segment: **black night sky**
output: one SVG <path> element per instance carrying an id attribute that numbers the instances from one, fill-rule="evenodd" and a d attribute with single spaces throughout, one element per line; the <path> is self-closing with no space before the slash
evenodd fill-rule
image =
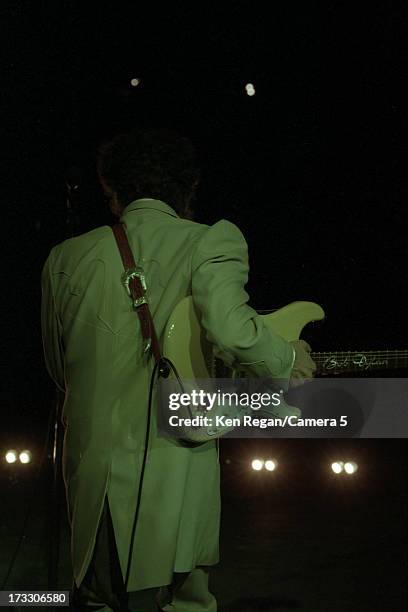
<path id="1" fill-rule="evenodd" d="M 190 137 L 198 148 L 203 177 L 196 203 L 196 219 L 210 224 L 223 217 L 238 224 L 249 244 L 251 267 L 248 289 L 251 306 L 267 310 L 301 299 L 319 302 L 327 313 L 326 322 L 306 329 L 304 336 L 315 350 L 407 349 L 406 318 L 408 158 L 408 9 L 404 3 L 281 2 L 268 3 L 240 2 L 153 6 L 150 13 L 140 3 L 30 2 L 18 1 L 1 3 L 1 111 L 3 247 L 2 318 L 2 433 L 42 428 L 48 416 L 52 387 L 43 363 L 40 324 L 40 272 L 51 247 L 67 238 L 66 176 L 80 176 L 75 235 L 113 221 L 96 180 L 95 151 L 102 138 L 137 124 L 176 128 Z M 246 96 L 246 83 L 254 83 L 256 96 Z M 129 85 L 132 78 L 141 79 L 137 88 Z"/>

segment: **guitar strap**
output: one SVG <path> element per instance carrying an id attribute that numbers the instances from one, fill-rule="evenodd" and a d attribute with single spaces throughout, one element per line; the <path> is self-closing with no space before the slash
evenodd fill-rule
<path id="1" fill-rule="evenodd" d="M 136 311 L 139 318 L 144 345 L 144 352 L 151 350 L 161 375 L 166 375 L 168 369 L 165 365 L 162 357 L 153 320 L 150 311 L 146 294 L 146 283 L 143 269 L 136 265 L 130 245 L 127 236 L 124 224 L 120 222 L 112 226 L 112 230 L 119 250 L 124 268 L 124 272 L 122 279 L 126 289 L 133 302 L 133 307 Z"/>

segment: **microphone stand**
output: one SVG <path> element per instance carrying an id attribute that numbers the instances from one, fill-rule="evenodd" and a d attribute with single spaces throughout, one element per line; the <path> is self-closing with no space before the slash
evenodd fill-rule
<path id="1" fill-rule="evenodd" d="M 80 171 L 76 168 L 72 168 L 67 173 L 65 183 L 67 191 L 66 198 L 66 238 L 74 237 L 76 229 L 79 227 L 79 217 L 78 213 L 79 207 L 80 177 Z"/>
<path id="2" fill-rule="evenodd" d="M 62 466 L 62 456 L 64 432 L 61 417 L 65 394 L 56 387 L 55 392 L 54 414 L 53 419 L 54 423 L 52 444 L 49 455 L 52 459 L 52 483 L 50 495 L 49 520 L 49 552 L 48 575 L 48 590 L 58 590 L 58 572 L 60 545 L 61 515 Z M 79 218 L 78 213 L 80 176 L 78 170 L 74 168 L 67 173 L 67 177 L 65 182 L 67 191 L 66 196 L 66 238 L 73 237 L 79 225 Z"/>

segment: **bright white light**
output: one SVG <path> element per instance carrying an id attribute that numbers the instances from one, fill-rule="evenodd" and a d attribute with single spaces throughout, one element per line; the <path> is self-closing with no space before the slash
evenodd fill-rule
<path id="1" fill-rule="evenodd" d="M 140 79 L 136 78 L 132 78 L 130 82 L 130 83 L 133 87 L 137 87 L 140 83 Z"/>
<path id="2" fill-rule="evenodd" d="M 274 460 L 270 459 L 270 460 L 265 461 L 264 467 L 265 465 L 266 470 L 270 471 L 274 471 L 275 470 L 277 466 L 277 462 Z"/>
<path id="3" fill-rule="evenodd" d="M 245 89 L 247 93 L 248 96 L 252 96 L 255 95 L 255 89 L 253 84 L 252 83 L 248 83 L 245 87 Z"/>
<path id="4" fill-rule="evenodd" d="M 264 463 L 264 461 L 259 459 L 254 459 L 251 464 L 253 470 L 258 471 L 262 470 Z"/>
<path id="5" fill-rule="evenodd" d="M 344 465 L 343 462 L 334 462 L 331 464 L 331 468 L 335 474 L 340 474 L 343 470 Z"/>
<path id="6" fill-rule="evenodd" d="M 354 474 L 357 470 L 358 469 L 358 465 L 356 463 L 352 462 L 346 462 L 344 466 L 344 469 L 347 474 Z"/>
<path id="7" fill-rule="evenodd" d="M 20 462 L 24 464 L 30 463 L 31 461 L 32 456 L 30 451 L 26 450 L 23 450 L 19 455 Z"/>
<path id="8" fill-rule="evenodd" d="M 6 452 L 5 458 L 7 463 L 15 463 L 17 460 L 17 452 L 14 450 L 10 450 Z"/>

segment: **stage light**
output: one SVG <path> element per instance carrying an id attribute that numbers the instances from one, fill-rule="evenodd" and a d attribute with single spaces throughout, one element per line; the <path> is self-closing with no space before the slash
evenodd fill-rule
<path id="1" fill-rule="evenodd" d="M 350 475 L 355 473 L 357 471 L 358 467 L 358 466 L 356 463 L 352 462 L 346 462 L 344 465 L 344 469 L 346 473 Z"/>
<path id="2" fill-rule="evenodd" d="M 23 450 L 19 455 L 19 458 L 21 463 L 26 464 L 30 463 L 32 458 L 31 452 L 27 450 Z"/>
<path id="3" fill-rule="evenodd" d="M 253 470 L 258 471 L 262 470 L 262 469 L 264 465 L 264 461 L 260 459 L 254 459 L 251 464 Z"/>
<path id="4" fill-rule="evenodd" d="M 17 460 L 17 452 L 14 450 L 9 450 L 5 455 L 5 459 L 7 463 L 15 463 Z"/>
<path id="5" fill-rule="evenodd" d="M 277 467 L 277 463 L 275 460 L 269 459 L 270 460 L 266 460 L 264 466 L 266 470 L 270 471 L 274 471 Z"/>
<path id="6" fill-rule="evenodd" d="M 130 82 L 131 86 L 133 87 L 137 87 L 140 83 L 140 79 L 136 78 L 132 78 Z"/>
<path id="7" fill-rule="evenodd" d="M 245 87 L 246 92 L 248 96 L 254 96 L 255 94 L 255 88 L 253 84 L 252 83 L 248 83 Z"/>
<path id="8" fill-rule="evenodd" d="M 338 462 L 332 462 L 331 467 L 332 471 L 336 474 L 340 474 L 343 470 L 344 465 L 343 462 L 336 461 Z"/>

